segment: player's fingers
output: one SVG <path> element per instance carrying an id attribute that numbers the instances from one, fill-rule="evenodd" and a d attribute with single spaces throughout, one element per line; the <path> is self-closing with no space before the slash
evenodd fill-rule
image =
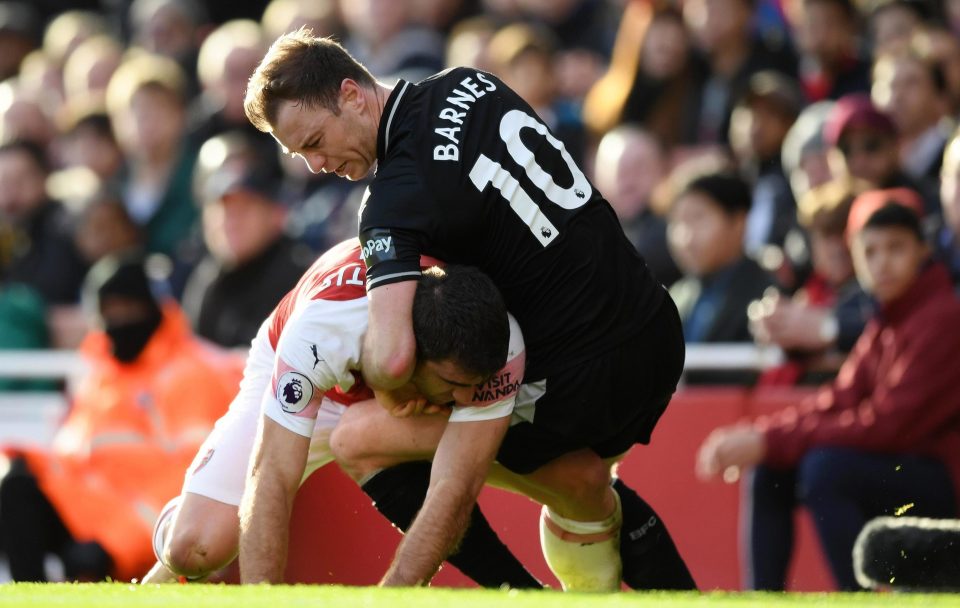
<path id="1" fill-rule="evenodd" d="M 401 418 L 405 418 L 410 417 L 413 413 L 415 406 L 415 402 L 411 401 L 407 401 L 394 407 L 391 411 L 391 414 L 395 417 Z"/>

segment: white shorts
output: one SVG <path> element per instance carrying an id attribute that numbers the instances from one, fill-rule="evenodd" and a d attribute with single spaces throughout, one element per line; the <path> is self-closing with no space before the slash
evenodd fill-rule
<path id="1" fill-rule="evenodd" d="M 261 415 L 261 405 L 264 394 L 269 391 L 274 365 L 275 353 L 268 340 L 268 324 L 264 321 L 251 345 L 239 391 L 226 414 L 219 419 L 211 433 L 202 445 L 186 473 L 183 491 L 201 495 L 224 503 L 239 506 L 243 492 L 250 458 Z M 347 407 L 324 397 L 319 410 L 310 445 L 307 463 L 301 483 L 317 469 L 333 460 L 329 445 L 329 437 Z"/>

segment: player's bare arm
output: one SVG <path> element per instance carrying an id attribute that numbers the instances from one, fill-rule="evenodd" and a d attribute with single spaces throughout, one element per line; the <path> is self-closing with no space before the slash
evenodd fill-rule
<path id="1" fill-rule="evenodd" d="M 385 285 L 368 291 L 369 323 L 361 358 L 361 368 L 365 382 L 373 389 L 384 391 L 398 388 L 407 383 L 413 372 L 416 362 L 416 345 L 412 322 L 412 310 L 417 281 L 413 280 Z"/>
<path id="2" fill-rule="evenodd" d="M 431 475 L 430 487 L 423 507 L 401 543 L 391 566 L 381 582 L 385 586 L 421 585 L 429 581 L 459 542 L 498 448 L 509 425 L 510 416 L 489 420 L 448 423 L 437 449 Z"/>
<path id="3" fill-rule="evenodd" d="M 240 507 L 240 551 L 241 579 L 243 583 L 278 583 L 282 581 L 286 565 L 289 521 L 295 495 L 305 468 L 310 438 L 296 434 L 264 415 L 261 422 L 251 462 L 246 489 Z"/>

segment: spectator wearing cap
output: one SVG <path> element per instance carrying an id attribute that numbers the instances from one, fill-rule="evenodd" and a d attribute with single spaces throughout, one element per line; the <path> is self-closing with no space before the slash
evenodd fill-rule
<path id="1" fill-rule="evenodd" d="M 796 204 L 781 162 L 781 149 L 785 136 L 796 119 L 804 103 L 799 87 L 794 79 L 772 71 L 756 73 L 749 79 L 746 92 L 735 108 L 731 119 L 730 142 L 742 174 L 752 186 L 752 201 L 745 228 L 744 247 L 749 255 L 756 256 L 767 245 L 782 246 L 788 233 L 796 224 Z"/>
<path id="2" fill-rule="evenodd" d="M 960 131 L 953 136 L 948 144 L 945 153 L 941 173 L 941 186 L 940 190 L 943 218 L 943 223 L 936 236 L 935 250 L 937 258 L 947 266 L 953 280 L 954 285 L 960 290 Z"/>
<path id="3" fill-rule="evenodd" d="M 887 113 L 896 126 L 900 142 L 900 166 L 907 175 L 916 180 L 924 181 L 929 188 L 935 189 L 939 175 L 944 149 L 952 129 L 952 121 L 948 118 L 949 104 L 947 86 L 942 66 L 928 53 L 918 47 L 908 47 L 880 55 L 875 63 L 872 93 L 872 99 L 877 108 Z"/>
<path id="4" fill-rule="evenodd" d="M 199 446 L 237 391 L 242 364 L 238 357 L 193 336 L 177 304 L 158 295 L 147 275 L 143 258 L 105 258 L 92 269 L 85 285 L 85 301 L 97 326 L 89 332 L 80 350 L 90 368 L 73 395 L 71 411 L 57 432 L 51 449 L 7 445 L 0 456 L 6 465 L 0 486 L 0 527 L 13 579 L 20 581 L 45 581 L 44 558 L 48 552 L 61 557 L 68 580 L 98 580 L 110 575 L 117 581 L 142 576 L 154 562 L 150 532 L 162 506 L 180 491 L 183 470 L 190 464 Z"/>
<path id="5" fill-rule="evenodd" d="M 918 215 L 923 210 L 916 198 L 895 190 L 864 192 L 852 204 L 846 230 L 860 284 L 875 297 L 880 307 L 857 342 L 835 381 L 804 403 L 754 421 L 716 429 L 705 441 L 698 454 L 698 471 L 705 479 L 746 468 L 745 532 L 747 555 L 747 586 L 759 589 L 783 589 L 793 542 L 793 509 L 800 504 L 809 510 L 838 588 L 848 590 L 859 588 L 853 573 L 852 549 L 859 530 L 874 516 L 900 514 L 904 508 L 919 516 L 956 517 L 960 473 L 960 377 L 956 372 L 956 359 L 960 349 L 960 301 L 955 297 L 946 269 L 931 260 Z"/>
<path id="6" fill-rule="evenodd" d="M 930 186 L 907 175 L 901 168 L 899 139 L 896 127 L 889 115 L 878 109 L 867 95 L 856 94 L 845 97 L 837 101 L 824 126 L 824 140 L 831 147 L 830 156 L 831 171 L 839 178 L 853 178 L 866 181 L 874 188 L 887 188 L 904 187 L 919 192 L 923 198 L 928 212 L 938 215 L 939 201 L 935 191 Z"/>
<path id="7" fill-rule="evenodd" d="M 199 197 L 202 202 L 202 218 L 204 241 L 208 252 L 190 276 L 183 298 L 184 306 L 198 334 L 220 345 L 231 347 L 247 346 L 254 337 L 262 322 L 286 293 L 292 289 L 312 260 L 308 250 L 284 234 L 287 210 L 278 195 L 279 173 L 266 162 L 261 162 L 251 142 L 238 133 L 228 133 L 208 141 L 201 150 L 198 178 Z M 204 174 L 204 170 L 212 166 L 217 167 Z"/>
<path id="8" fill-rule="evenodd" d="M 683 186 L 674 201 L 668 216 L 668 240 L 673 256 L 685 276 L 670 288 L 670 293 L 676 303 L 683 322 L 686 343 L 719 342 L 746 342 L 752 340 L 748 328 L 747 307 L 751 301 L 761 297 L 765 290 L 773 284 L 772 278 L 754 261 L 745 255 L 743 244 L 747 215 L 751 204 L 751 195 L 747 184 L 735 174 L 723 172 L 696 176 Z"/>
<path id="9" fill-rule="evenodd" d="M 788 0 L 784 5 L 789 24 L 800 55 L 800 67 L 799 76 L 805 96 L 813 102 L 828 99 L 836 100 L 845 95 L 870 91 L 870 64 L 859 50 L 858 31 L 859 14 L 852 0 Z"/>

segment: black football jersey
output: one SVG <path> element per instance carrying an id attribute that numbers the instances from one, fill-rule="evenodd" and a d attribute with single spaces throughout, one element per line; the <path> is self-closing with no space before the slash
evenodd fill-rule
<path id="1" fill-rule="evenodd" d="M 415 84 L 400 80 L 385 105 L 378 136 L 378 167 L 360 212 L 360 239 L 367 272 L 367 291 L 382 285 L 419 277 L 421 253 L 449 262 L 477 266 L 493 279 L 520 325 L 527 345 L 527 380 L 533 381 L 592 357 L 635 336 L 661 304 L 665 294 L 625 236 L 612 209 L 529 105 L 493 75 L 473 69 L 454 68 Z"/>

